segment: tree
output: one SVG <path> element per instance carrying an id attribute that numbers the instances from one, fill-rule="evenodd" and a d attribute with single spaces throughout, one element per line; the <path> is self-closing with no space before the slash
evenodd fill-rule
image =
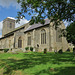
<path id="1" fill-rule="evenodd" d="M 26 13 L 30 14 L 28 15 L 35 14 L 37 15 L 33 15 L 30 21 L 30 24 L 41 22 L 43 25 L 44 23 L 44 19 L 47 18 L 51 20 L 51 21 L 55 21 L 55 22 L 57 26 L 57 23 L 63 20 L 72 21 L 74 21 L 75 19 L 74 20 L 75 16 L 74 18 L 75 12 L 74 14 L 75 10 L 75 0 L 17 0 L 17 2 L 21 4 L 21 11 L 18 12 L 17 21 L 21 21 L 19 20 L 22 19 L 24 16 L 25 18 L 25 13 Z"/>
<path id="2" fill-rule="evenodd" d="M 73 44 L 75 47 L 75 21 L 68 26 L 67 27 L 66 29 L 67 33 L 66 37 L 68 42 Z"/>

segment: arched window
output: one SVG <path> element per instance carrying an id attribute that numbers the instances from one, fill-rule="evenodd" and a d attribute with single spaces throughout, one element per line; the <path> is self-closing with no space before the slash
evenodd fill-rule
<path id="1" fill-rule="evenodd" d="M 43 28 L 41 31 L 41 44 L 46 44 L 46 32 Z"/>
<path id="2" fill-rule="evenodd" d="M 22 48 L 22 41 L 21 37 L 19 37 L 18 42 L 18 48 Z"/>

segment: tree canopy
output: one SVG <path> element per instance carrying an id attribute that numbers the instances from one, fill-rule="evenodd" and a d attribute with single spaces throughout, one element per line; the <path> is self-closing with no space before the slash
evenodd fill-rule
<path id="1" fill-rule="evenodd" d="M 67 33 L 66 37 L 68 42 L 74 44 L 75 46 L 75 21 L 68 26 L 67 27 L 66 29 Z"/>
<path id="2" fill-rule="evenodd" d="M 75 0 L 17 0 L 17 2 L 21 4 L 21 11 L 18 12 L 17 20 L 18 18 L 17 22 L 18 21 L 22 18 L 25 17 L 25 13 L 28 13 L 30 15 L 34 14 L 31 19 L 30 22 L 31 24 L 40 22 L 44 24 L 44 19 L 47 18 L 52 20 L 50 21 L 56 21 L 57 22 L 59 18 L 59 21 L 65 20 L 70 21 L 74 21 L 75 19 L 74 15 L 75 17 L 75 12 L 74 14 L 75 10 Z"/>

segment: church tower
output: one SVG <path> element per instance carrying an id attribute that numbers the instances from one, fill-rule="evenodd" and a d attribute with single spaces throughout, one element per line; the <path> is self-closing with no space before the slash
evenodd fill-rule
<path id="1" fill-rule="evenodd" d="M 11 31 L 15 29 L 15 20 L 11 18 L 7 17 L 8 18 L 4 19 L 3 23 L 2 36 L 3 36 Z"/>

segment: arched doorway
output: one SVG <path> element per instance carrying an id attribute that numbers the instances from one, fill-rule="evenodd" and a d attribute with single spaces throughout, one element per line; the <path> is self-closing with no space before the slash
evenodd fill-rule
<path id="1" fill-rule="evenodd" d="M 18 48 L 22 48 L 22 39 L 23 38 L 19 37 L 18 42 Z"/>

